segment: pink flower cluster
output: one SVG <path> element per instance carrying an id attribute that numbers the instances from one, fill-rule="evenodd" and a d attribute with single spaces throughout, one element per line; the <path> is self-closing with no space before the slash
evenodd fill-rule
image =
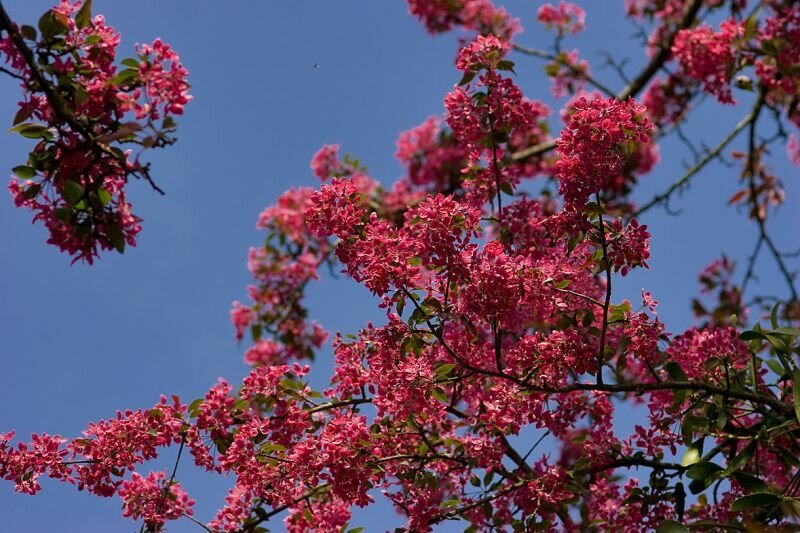
<path id="1" fill-rule="evenodd" d="M 764 24 L 758 35 L 759 46 L 764 55 L 756 60 L 755 65 L 757 74 L 770 92 L 770 99 L 775 102 L 789 101 L 800 93 L 800 84 L 797 73 L 800 69 L 800 5 L 794 4 L 788 4 L 783 6 L 776 2 L 772 7 L 774 11 L 773 15 L 765 19 Z"/>
<path id="2" fill-rule="evenodd" d="M 322 181 L 326 181 L 332 177 L 346 177 L 356 173 L 360 169 L 346 156 L 344 161 L 340 160 L 339 155 L 340 145 L 324 145 L 313 157 L 310 165 L 314 175 Z"/>
<path id="3" fill-rule="evenodd" d="M 395 156 L 406 166 L 408 174 L 408 180 L 411 186 L 424 187 L 434 192 L 448 192 L 457 188 L 461 177 L 461 170 L 467 166 L 468 152 L 453 137 L 452 133 L 441 130 L 441 120 L 436 117 L 430 117 L 419 126 L 405 132 L 401 133 L 397 141 L 397 150 Z"/>
<path id="4" fill-rule="evenodd" d="M 675 38 L 672 50 L 686 75 L 702 83 L 705 91 L 716 96 L 721 103 L 734 103 L 731 92 L 730 83 L 736 71 L 740 68 L 736 42 L 745 33 L 742 24 L 730 19 L 721 23 L 719 32 L 714 32 L 712 28 L 706 24 L 690 29 L 681 30 Z"/>
<path id="5" fill-rule="evenodd" d="M 44 16 L 53 18 L 50 28 L 56 35 L 26 42 L 25 46 L 52 57 L 52 62 L 36 64 L 36 77 L 8 33 L 0 41 L 0 51 L 17 75 L 22 77 L 24 96 L 12 130 L 40 141 L 30 153 L 26 164 L 16 167 L 9 187 L 16 205 L 34 211 L 34 221 L 42 221 L 50 232 L 48 242 L 77 259 L 92 263 L 102 249 L 123 251 L 126 245 L 135 246 L 141 220 L 131 212 L 131 205 L 126 200 L 125 187 L 130 177 L 144 178 L 152 183 L 147 165 L 131 157 L 132 150 L 117 143 L 139 144 L 142 148 L 164 147 L 175 141 L 169 135 L 176 127 L 169 115 L 180 114 L 191 97 L 188 93 L 187 73 L 173 49 L 159 40 L 139 48 L 139 60 L 126 59 L 122 69 L 114 64 L 121 36 L 100 15 L 90 18 L 79 2 L 62 1 Z M 52 97 L 33 80 L 38 76 L 46 80 Z M 68 45 L 55 48 L 58 41 Z M 152 121 L 165 118 L 159 125 Z"/>
<path id="6" fill-rule="evenodd" d="M 585 22 L 586 14 L 584 10 L 577 5 L 565 2 L 560 0 L 558 7 L 549 4 L 543 4 L 539 9 L 537 13 L 537 19 L 549 29 L 554 29 L 561 35 L 568 33 L 575 35 L 585 29 Z"/>
<path id="7" fill-rule="evenodd" d="M 151 472 L 146 478 L 137 473 L 133 473 L 130 479 L 123 481 L 117 492 L 123 501 L 123 516 L 136 520 L 141 519 L 148 528 L 155 531 L 160 530 L 167 520 L 175 520 L 187 516 L 192 516 L 195 502 L 177 482 L 167 480 L 165 472 Z"/>
<path id="8" fill-rule="evenodd" d="M 650 233 L 646 231 L 647 225 L 640 226 L 634 218 L 625 228 L 619 219 L 615 219 L 606 226 L 609 231 L 607 256 L 615 271 L 620 271 L 624 277 L 633 268 L 639 266 L 649 268 L 646 261 L 650 256 L 649 245 Z"/>
<path id="9" fill-rule="evenodd" d="M 589 196 L 608 188 L 625 167 L 629 152 L 635 143 L 647 143 L 653 127 L 645 115 L 645 108 L 631 99 L 623 102 L 610 98 L 606 100 L 596 99 L 589 101 L 582 97 L 574 105 L 569 120 L 558 141 L 557 149 L 561 158 L 555 166 L 559 182 L 559 190 L 564 197 L 565 207 L 571 210 L 581 211 Z"/>
<path id="10" fill-rule="evenodd" d="M 490 71 L 495 70 L 500 62 L 507 53 L 509 49 L 509 44 L 492 35 L 486 37 L 479 35 L 467 46 L 460 49 L 456 63 L 456 68 L 464 72 L 472 71 L 476 72 L 483 69 Z"/>
<path id="11" fill-rule="evenodd" d="M 131 92 L 119 91 L 117 97 L 121 103 L 120 108 L 123 112 L 128 111 L 133 111 L 137 119 L 147 119 L 152 121 L 171 115 L 179 115 L 183 114 L 184 107 L 192 98 L 188 93 L 189 86 L 186 80 L 188 72 L 180 62 L 179 55 L 173 50 L 169 44 L 164 43 L 159 39 L 155 39 L 151 45 L 139 45 L 136 50 L 141 61 L 138 67 L 138 77 L 144 87 L 138 87 Z"/>
<path id="12" fill-rule="evenodd" d="M 518 141 L 541 133 L 540 117 L 548 112 L 546 107 L 523 97 L 521 90 L 510 78 L 503 77 L 499 72 L 512 69 L 513 63 L 505 65 L 502 59 L 508 46 L 493 37 L 479 37 L 468 46 L 463 47 L 459 54 L 458 67 L 465 71 L 465 80 L 478 76 L 474 83 L 457 87 L 445 97 L 446 121 L 457 141 L 469 151 L 470 174 L 464 178 L 464 185 L 469 188 L 475 202 L 482 203 L 493 194 L 497 194 L 497 181 L 513 187 L 518 183 L 521 171 L 526 171 L 525 166 L 509 166 L 501 169 L 496 164 L 506 153 L 503 144 L 512 139 Z M 477 166 L 482 159 L 486 167 Z"/>
<path id="13" fill-rule="evenodd" d="M 477 31 L 483 34 L 493 34 L 508 39 L 520 31 L 521 27 L 518 20 L 513 18 L 502 8 L 498 8 L 489 0 L 408 0 L 409 12 L 420 20 L 430 33 L 440 33 L 448 31 L 456 26 L 460 26 L 464 29 Z"/>
<path id="14" fill-rule="evenodd" d="M 744 342 L 738 339 L 738 335 L 735 329 L 731 327 L 701 330 L 691 329 L 674 339 L 667 351 L 669 359 L 679 364 L 690 379 L 708 380 L 712 379 L 724 380 L 727 371 L 726 367 L 737 369 L 744 368 L 749 362 L 749 352 Z M 718 359 L 721 364 L 710 368 L 707 364 L 711 359 Z"/>

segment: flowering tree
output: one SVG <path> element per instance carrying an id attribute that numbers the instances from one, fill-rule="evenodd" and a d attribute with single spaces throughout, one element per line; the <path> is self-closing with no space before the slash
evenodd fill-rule
<path id="1" fill-rule="evenodd" d="M 783 142 L 795 164 L 800 157 L 800 4 L 776 0 L 627 0 L 627 12 L 647 29 L 647 61 L 617 92 L 593 78 L 589 63 L 561 45 L 586 25 L 584 11 L 573 4 L 542 5 L 537 18 L 554 36 L 552 50 L 530 49 L 517 42 L 521 23 L 486 0 L 408 0 L 409 11 L 433 34 L 459 27 L 470 33 L 457 55 L 453 79 L 459 84 L 444 97 L 444 113 L 399 136 L 396 153 L 407 175 L 387 188 L 368 175 L 358 160 L 326 145 L 312 158 L 312 171 L 322 182 L 320 189 L 291 188 L 258 217 L 266 244 L 251 250 L 248 266 L 254 277 L 247 304 L 235 302 L 231 315 L 237 338 L 253 340 L 245 356 L 252 370 L 239 386 L 220 380 L 205 396 L 187 404 L 174 395 L 152 406 L 89 425 L 79 439 L 43 434 L 14 445 L 12 433 L 0 435 L 0 475 L 20 491 L 35 494 L 44 475 L 101 496 L 120 496 L 124 515 L 142 522 L 142 530 L 159 531 L 171 520 L 193 517 L 194 503 L 176 478 L 177 463 L 187 455 L 211 474 L 230 474 L 236 482 L 212 522 L 197 525 L 209 531 L 263 531 L 279 515 L 289 531 L 349 531 L 352 508 L 386 497 L 407 520 L 407 531 L 428 531 L 446 520 L 460 520 L 468 531 L 657 531 L 793 529 L 798 521 L 800 398 L 797 338 L 800 309 L 791 260 L 768 231 L 767 221 L 785 199 L 780 181 L 770 170 L 769 159 Z M 139 226 L 123 196 L 128 176 L 150 179 L 148 166 L 121 145 L 156 148 L 173 142 L 174 116 L 188 100 L 186 74 L 173 50 L 160 41 L 138 48 L 138 59 L 114 63 L 118 36 L 89 8 L 65 0 L 33 26 L 17 26 L 0 10 L 5 72 L 21 80 L 26 95 L 14 130 L 38 143 L 9 186 L 17 204 L 33 209 L 51 232 L 51 241 L 73 256 L 91 262 L 101 250 L 132 245 Z M 739 163 L 742 188 L 732 199 L 760 229 L 750 261 L 741 279 L 724 256 L 699 275 L 707 299 L 693 302 L 699 325 L 677 335 L 665 333 L 652 294 L 643 290 L 641 304 L 614 298 L 614 278 L 648 265 L 650 233 L 637 221 L 668 201 L 742 134 L 748 150 L 731 154 Z M 328 332 L 310 319 L 303 303 L 304 289 L 326 266 L 341 271 L 379 297 L 385 323 L 333 338 L 334 373 L 326 390 L 311 389 L 306 362 L 327 353 Z M 659 162 L 658 141 L 682 134 L 681 125 L 703 97 L 727 106 L 750 102 L 735 128 L 709 148 L 695 149 L 694 162 L 672 185 L 641 206 L 630 199 L 640 178 Z M 561 128 L 544 103 L 525 97 L 514 80 L 515 59 L 542 59 L 555 98 L 568 98 L 560 111 Z M 786 280 L 785 296 L 771 300 L 749 288 L 759 254 L 769 254 Z M 145 464 L 169 447 L 177 448 L 175 470 L 152 472 Z M 623 408 L 641 410 L 645 420 L 628 435 L 615 426 Z"/>

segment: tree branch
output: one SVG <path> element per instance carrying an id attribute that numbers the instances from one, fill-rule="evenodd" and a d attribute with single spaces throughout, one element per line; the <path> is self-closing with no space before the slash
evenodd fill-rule
<path id="1" fill-rule="evenodd" d="M 631 216 L 636 218 L 656 205 L 668 199 L 677 190 L 689 182 L 691 178 L 701 170 L 711 161 L 717 157 L 728 144 L 734 140 L 737 135 L 756 119 L 758 113 L 763 102 L 763 96 L 760 95 L 750 113 L 742 119 L 728 135 L 712 150 L 692 167 L 679 179 L 663 192 L 655 196 Z"/>

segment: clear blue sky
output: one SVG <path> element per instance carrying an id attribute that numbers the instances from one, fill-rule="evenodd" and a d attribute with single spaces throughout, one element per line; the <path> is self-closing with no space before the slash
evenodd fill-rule
<path id="1" fill-rule="evenodd" d="M 14 208 L 9 194 L 0 198 L 0 432 L 15 429 L 24 440 L 34 431 L 76 437 L 89 421 L 112 417 L 117 409 L 149 407 L 163 394 L 178 394 L 188 402 L 201 395 L 222 375 L 234 383 L 248 371 L 241 359 L 246 345 L 236 345 L 228 318 L 231 300 L 245 298 L 247 249 L 263 238 L 254 228 L 258 213 L 291 185 L 315 186 L 307 164 L 321 144 L 335 142 L 362 159 L 376 178 L 389 183 L 403 172 L 393 156 L 397 134 L 442 111 L 443 95 L 460 77 L 452 66 L 458 35 L 431 37 L 407 14 L 405 2 L 357 0 L 290 2 L 187 2 L 95 0 L 95 9 L 123 34 L 122 58 L 138 43 L 161 37 L 175 46 L 191 73 L 193 101 L 180 121 L 178 145 L 153 157 L 155 179 L 168 195 L 161 198 L 141 182 L 129 185 L 135 212 L 145 219 L 139 246 L 120 255 L 107 253 L 95 266 L 69 265 L 69 258 L 46 244 L 45 230 L 30 223 L 30 214 Z M 614 296 L 636 299 L 645 286 L 663 303 L 659 312 L 669 331 L 679 332 L 692 322 L 688 301 L 697 292 L 696 273 L 724 249 L 741 262 L 750 252 L 757 230 L 725 203 L 737 184 L 738 171 L 716 164 L 694 180 L 691 190 L 672 204 L 684 210 L 676 219 L 656 210 L 644 219 L 653 234 L 651 270 L 628 276 Z M 10 483 L 0 484 L 0 529 L 7 532 L 132 531 L 135 524 L 122 518 L 119 499 L 104 500 L 78 492 L 69 486 L 45 481 L 43 492 L 34 497 L 14 494 Z M 622 85 L 611 70 L 599 70 L 601 49 L 629 57 L 634 68 L 645 60 L 641 46 L 628 39 L 634 27 L 621 21 L 622 2 L 582 2 L 588 10 L 588 31 L 573 42 L 594 65 L 599 77 L 615 88 Z M 312 313 L 327 329 L 352 332 L 380 315 L 366 291 L 343 279 L 315 285 L 308 296 Z M 790 167 L 781 148 L 775 156 L 775 169 L 787 185 L 789 204 L 771 224 L 775 237 L 789 249 L 798 249 L 797 168 Z M 195 473 L 189 461 L 184 461 L 178 476 L 197 500 L 197 518 L 207 522 L 221 503 L 230 481 Z M 723 109 L 709 100 L 686 129 L 693 138 L 714 145 L 746 109 Z M 688 155 L 672 140 L 662 147 L 663 164 L 643 180 L 639 198 L 644 200 L 676 180 Z M 544 48 L 549 42 L 534 20 L 540 1 L 502 2 L 527 28 L 517 41 Z M 516 56 L 519 81 L 529 97 L 551 99 L 538 61 Z M 33 22 L 52 2 L 39 0 L 9 0 L 3 4 L 17 22 Z M 378 532 L 401 523 L 385 505 L 360 513 L 354 523 Z M 23 163 L 28 143 L 10 134 L 1 138 L 0 171 Z M 20 91 L 12 79 L 0 79 L 0 123 L 10 126 Z M 785 290 L 768 256 L 760 260 L 761 289 L 782 294 Z M 314 376 L 321 387 L 331 366 L 329 346 L 324 349 Z M 186 521 L 173 524 L 170 531 L 201 531 Z M 174 450 L 167 450 L 161 468 L 174 459 Z"/>

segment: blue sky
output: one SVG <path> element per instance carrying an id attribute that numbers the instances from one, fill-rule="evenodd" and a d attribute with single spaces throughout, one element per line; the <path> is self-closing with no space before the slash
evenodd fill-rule
<path id="1" fill-rule="evenodd" d="M 106 254 L 95 266 L 69 265 L 69 258 L 46 244 L 45 230 L 0 194 L 0 334 L 0 432 L 13 429 L 26 440 L 33 431 L 76 437 L 89 421 L 112 417 L 117 409 L 149 407 L 163 394 L 178 394 L 188 402 L 204 393 L 221 375 L 234 382 L 247 373 L 241 357 L 247 345 L 236 345 L 228 318 L 231 300 L 245 298 L 247 249 L 264 238 L 254 228 L 259 212 L 289 186 L 317 184 L 307 165 L 321 144 L 334 142 L 361 158 L 375 177 L 388 184 L 403 172 L 393 156 L 397 134 L 442 111 L 443 96 L 460 77 L 453 67 L 457 35 L 430 37 L 407 13 L 405 3 L 357 0 L 290 2 L 184 2 L 95 0 L 95 9 L 123 34 L 122 58 L 138 43 L 161 37 L 176 47 L 191 74 L 193 101 L 179 122 L 178 144 L 153 156 L 153 176 L 168 195 L 160 197 L 141 182 L 129 186 L 135 212 L 145 219 L 139 245 L 122 255 Z M 738 171 L 716 164 L 694 180 L 691 189 L 672 204 L 684 211 L 678 218 L 656 209 L 642 220 L 653 232 L 651 270 L 634 273 L 615 285 L 615 299 L 628 297 L 637 302 L 640 289 L 646 286 L 662 304 L 659 312 L 669 331 L 678 332 L 692 323 L 689 300 L 697 292 L 696 273 L 724 250 L 743 263 L 755 241 L 756 228 L 725 203 L 738 182 Z M 133 522 L 122 519 L 119 499 L 104 500 L 75 491 L 72 487 L 48 482 L 37 497 L 14 494 L 10 483 L 0 485 L 2 529 L 9 532 L 82 531 L 133 531 Z M 611 69 L 600 70 L 600 49 L 631 59 L 631 72 L 645 60 L 641 45 L 629 39 L 635 28 L 621 21 L 622 2 L 587 2 L 588 32 L 571 41 L 595 67 L 596 75 L 614 88 L 622 85 Z M 308 300 L 313 316 L 330 330 L 352 332 L 380 315 L 367 291 L 344 279 L 326 279 L 311 288 Z M 798 248 L 797 169 L 788 165 L 782 148 L 776 152 L 774 167 L 787 186 L 788 206 L 769 225 L 787 250 Z M 746 112 L 747 95 L 739 95 L 745 105 L 727 110 L 708 100 L 687 127 L 688 134 L 713 146 Z M 198 475 L 185 460 L 178 475 L 198 501 L 197 517 L 206 522 L 221 503 L 230 480 Z M 643 201 L 677 179 L 688 156 L 680 145 L 671 140 L 662 146 L 662 163 L 643 181 L 639 196 Z M 543 48 L 550 42 L 534 20 L 539 1 L 502 2 L 527 28 L 517 42 Z M 519 81 L 529 97 L 550 100 L 549 87 L 537 60 L 516 56 Z M 17 22 L 34 22 L 52 2 L 37 0 L 6 0 L 3 5 Z M 400 524 L 386 505 L 359 513 L 355 524 L 375 532 Z M 3 136 L 0 170 L 23 164 L 29 143 L 10 134 Z M 0 79 L 0 123 L 10 127 L 19 93 L 16 81 Z M 782 294 L 786 291 L 770 259 L 764 255 L 759 263 L 760 290 Z M 321 387 L 332 365 L 326 346 L 314 373 Z M 186 521 L 171 526 L 170 531 L 201 531 Z M 161 469 L 171 462 L 174 450 L 167 450 Z"/>

